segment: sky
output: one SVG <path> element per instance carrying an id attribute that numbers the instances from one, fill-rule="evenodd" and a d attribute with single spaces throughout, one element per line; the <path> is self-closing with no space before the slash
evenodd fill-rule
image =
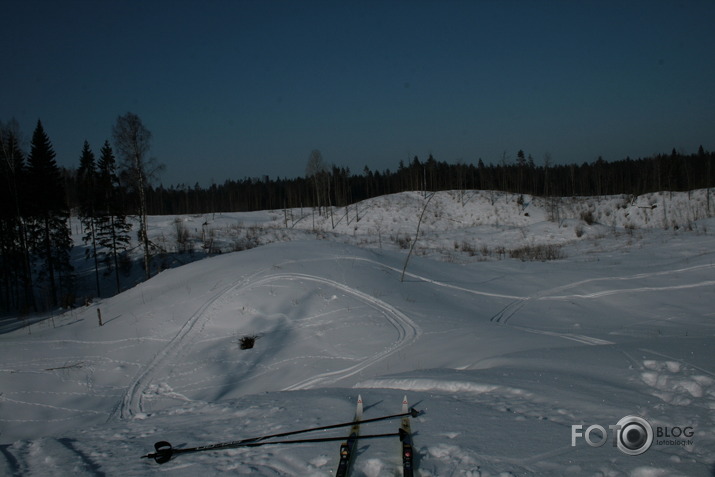
<path id="1" fill-rule="evenodd" d="M 392 170 L 416 156 L 454 163 L 514 161 L 520 149 L 541 165 L 547 153 L 555 164 L 592 162 L 600 156 L 611 161 L 679 150 L 686 153 L 715 148 L 715 1 L 491 1 L 287 1 L 155 0 L 149 1 L 3 0 L 0 121 L 18 120 L 27 145 L 39 118 L 52 142 L 60 167 L 77 167 L 85 139 L 97 155 L 119 115 L 136 113 L 153 135 L 150 154 L 167 167 L 158 180 L 165 186 L 222 183 L 231 178 L 304 176 L 311 150 L 320 149 L 324 161 L 360 174 L 366 166 L 373 170 Z"/>

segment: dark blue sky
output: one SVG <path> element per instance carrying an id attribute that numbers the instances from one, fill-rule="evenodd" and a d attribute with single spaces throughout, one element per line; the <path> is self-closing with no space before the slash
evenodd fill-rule
<path id="1" fill-rule="evenodd" d="M 0 97 L 0 121 L 17 118 L 28 141 L 39 117 L 51 139 L 60 165 L 77 167 L 85 138 L 97 154 L 118 115 L 130 111 L 138 114 L 153 135 L 151 154 L 168 167 L 160 179 L 165 184 L 200 184 L 265 175 L 287 177 L 303 176 L 310 151 L 320 149 L 326 162 L 361 172 L 366 164 L 373 170 L 396 169 L 400 160 L 433 157 L 448 162 L 500 162 L 504 153 L 513 161 L 521 148 L 540 164 L 548 152 L 554 163 L 591 162 L 601 155 L 607 160 L 645 156 L 678 148 L 689 154 L 702 144 L 707 150 L 715 149 L 715 11 L 714 1 L 507 1 L 216 1 L 5 0 L 2 7 Z"/>

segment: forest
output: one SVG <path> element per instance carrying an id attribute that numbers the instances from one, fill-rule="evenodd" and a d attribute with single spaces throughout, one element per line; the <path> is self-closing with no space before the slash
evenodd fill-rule
<path id="1" fill-rule="evenodd" d="M 546 197 L 593 196 L 624 194 L 635 195 L 663 190 L 680 191 L 711 187 L 715 184 L 714 153 L 705 151 L 701 146 L 696 154 L 684 154 L 673 151 L 669 154 L 660 154 L 653 157 L 606 162 L 601 157 L 591 163 L 553 165 L 547 156 L 541 165 L 536 165 L 532 157 L 520 149 L 514 162 L 503 159 L 497 164 L 485 164 L 481 158 L 474 164 L 450 164 L 430 156 L 422 161 L 416 156 L 407 165 L 401 160 L 395 170 L 373 171 L 366 167 L 358 173 L 333 165 L 314 168 L 302 178 L 256 178 L 228 179 L 222 184 L 203 188 L 196 184 L 192 187 L 184 185 L 150 187 L 147 193 L 148 208 L 151 214 L 163 215 L 237 211 L 267 210 L 298 207 L 342 206 L 372 197 L 407 191 L 474 190 L 495 190 Z M 313 150 L 311 157 L 321 153 Z"/>
<path id="2" fill-rule="evenodd" d="M 27 313 L 76 305 L 75 274 L 69 257 L 73 247 L 69 217 L 81 220 L 87 260 L 93 261 L 98 285 L 100 267 L 105 274 L 115 274 L 117 292 L 121 291 L 119 274 L 131 267 L 132 236 L 137 238 L 144 256 L 143 271 L 149 278 L 151 253 L 146 225 L 148 215 L 182 215 L 308 207 L 323 211 L 330 207 L 339 207 L 374 197 L 407 191 L 474 190 L 496 190 L 543 197 L 635 195 L 659 191 L 687 191 L 715 186 L 715 153 L 706 151 L 700 146 L 695 154 L 684 154 L 677 151 L 636 159 L 627 158 L 611 162 L 599 158 L 591 163 L 573 164 L 555 164 L 547 154 L 538 165 L 532 156 L 520 149 L 513 160 L 505 152 L 497 163 L 486 164 L 481 158 L 472 163 L 450 164 L 430 156 L 425 159 L 415 157 L 407 163 L 399 161 L 395 170 L 372 171 L 367 166 L 359 172 L 325 162 L 317 148 L 307 154 L 305 176 L 293 178 L 227 178 L 223 184 L 213 184 L 209 187 L 156 184 L 163 166 L 148 156 L 152 135 L 136 114 L 128 113 L 118 117 L 112 131 L 112 143 L 105 141 L 97 157 L 86 141 L 78 152 L 76 168 L 62 168 L 57 165 L 51 141 L 39 119 L 33 133 L 29 152 L 22 149 L 22 138 L 15 120 L 0 124 L 0 308 L 0 313 Z"/>

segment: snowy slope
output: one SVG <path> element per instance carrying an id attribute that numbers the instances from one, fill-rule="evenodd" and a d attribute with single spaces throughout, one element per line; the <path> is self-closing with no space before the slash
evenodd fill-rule
<path id="1" fill-rule="evenodd" d="M 150 233 L 155 243 L 167 250 L 181 250 L 175 241 L 177 224 L 189 235 L 184 247 L 198 251 L 210 248 L 215 251 L 230 252 L 272 242 L 312 238 L 327 239 L 366 248 L 386 250 L 408 250 L 421 216 L 422 222 L 414 253 L 439 260 L 460 263 L 502 259 L 515 249 L 546 244 L 557 246 L 585 242 L 602 249 L 602 239 L 628 234 L 628 239 L 617 241 L 613 246 L 622 247 L 642 238 L 641 231 L 655 230 L 707 232 L 707 224 L 699 221 L 715 214 L 715 198 L 704 190 L 699 190 L 688 193 L 659 192 L 636 197 L 623 195 L 599 197 L 543 198 L 492 191 L 452 191 L 438 192 L 428 201 L 422 192 L 407 192 L 374 198 L 344 207 L 334 208 L 332 213 L 322 215 L 309 208 L 302 208 L 246 213 L 211 214 L 179 217 L 171 216 L 151 218 L 153 229 Z"/>
<path id="2" fill-rule="evenodd" d="M 255 447 L 182 455 L 163 465 L 139 457 L 153 450 L 154 442 L 167 439 L 177 448 L 233 440 L 350 420 L 358 393 L 364 397 L 366 418 L 399 412 L 403 394 L 425 414 L 413 420 L 418 475 L 711 475 L 715 470 L 715 277 L 713 219 L 704 219 L 703 190 L 690 194 L 654 194 L 646 197 L 563 200 L 558 222 L 547 221 L 550 206 L 540 199 L 485 192 L 439 194 L 430 202 L 403 282 L 401 276 L 407 251 L 399 239 L 413 236 L 425 199 L 416 192 L 383 197 L 358 205 L 359 221 L 343 216 L 341 223 L 300 210 L 192 217 L 153 217 L 153 236 L 169 247 L 177 222 L 190 229 L 197 251 L 208 234 L 229 248 L 247 240 L 269 244 L 237 253 L 226 253 L 168 270 L 121 294 L 0 335 L 0 475 L 215 475 L 229 472 L 254 475 L 333 475 L 340 443 Z M 686 446 L 656 442 L 644 455 L 628 456 L 610 444 L 592 448 L 582 439 L 572 446 L 572 424 L 608 426 L 631 414 L 646 417 L 654 427 L 695 430 Z M 354 469 L 357 476 L 401 475 L 398 439 L 362 441 Z M 561 259 L 546 262 L 511 259 L 507 251 L 541 244 L 560 244 Z M 365 425 L 364 433 L 395 432 L 398 421 Z M 238 340 L 246 335 L 258 335 L 255 348 L 241 351 Z M 596 221 L 589 226 L 581 217 L 590 210 Z M 342 436 L 346 429 L 317 435 Z M 101 310 L 104 326 L 99 328 L 96 311 Z"/>

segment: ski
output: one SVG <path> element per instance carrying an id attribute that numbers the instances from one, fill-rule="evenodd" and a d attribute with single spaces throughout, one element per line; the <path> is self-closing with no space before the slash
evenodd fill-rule
<path id="1" fill-rule="evenodd" d="M 146 458 L 154 458 L 156 462 L 162 464 L 169 461 L 176 454 L 225 449 L 248 446 L 250 444 L 258 443 L 268 439 L 286 437 L 299 434 L 333 429 L 352 426 L 356 423 L 353 419 L 352 421 L 285 432 L 244 439 L 235 441 L 225 442 L 187 448 L 174 449 L 168 441 L 160 441 L 155 444 L 156 453 L 150 453 L 141 457 Z M 361 421 L 362 424 L 381 421 L 405 416 L 406 414 L 416 418 L 421 412 L 411 408 L 407 413 L 402 413 L 382 416 Z M 345 438 L 341 437 L 334 440 L 341 440 Z"/>
<path id="2" fill-rule="evenodd" d="M 403 476 L 406 477 L 413 477 L 413 450 L 411 428 L 410 418 L 407 412 L 408 406 L 407 396 L 405 395 L 402 402 L 402 411 L 404 415 L 401 420 L 400 435 L 400 439 L 402 444 L 402 448 Z"/>
<path id="3" fill-rule="evenodd" d="M 362 418 L 363 408 L 363 404 L 361 396 L 359 394 L 357 402 L 355 415 L 350 432 L 346 441 L 341 444 L 340 449 L 340 458 L 335 477 L 347 477 L 351 466 L 353 455 L 357 442 L 360 430 L 360 422 Z"/>

